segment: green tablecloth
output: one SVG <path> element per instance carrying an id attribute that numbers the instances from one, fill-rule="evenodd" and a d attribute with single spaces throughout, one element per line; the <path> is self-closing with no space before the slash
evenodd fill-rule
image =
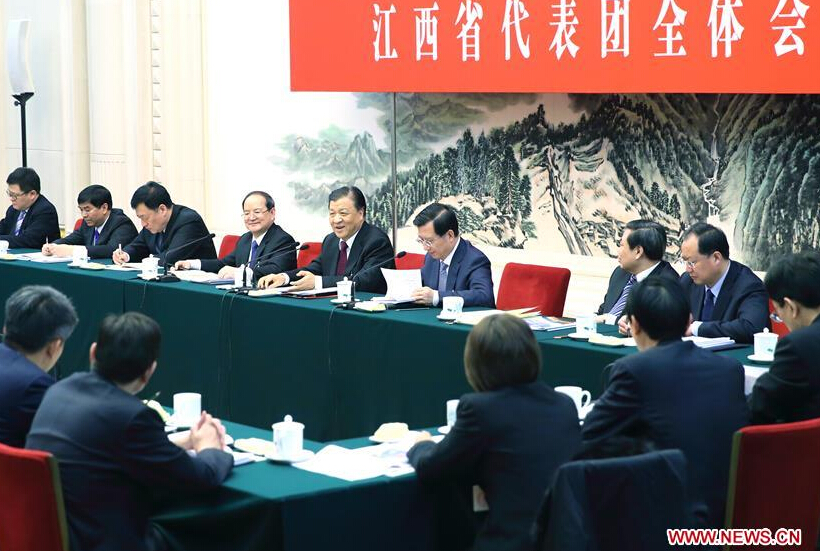
<path id="1" fill-rule="evenodd" d="M 343 549 L 432 550 L 436 545 L 433 496 L 418 485 L 414 475 L 391 478 L 383 477 L 357 482 L 347 482 L 268 461 L 236 467 L 222 488 L 204 495 L 162 495 L 158 497 L 154 519 L 174 550 L 185 551 L 228 550 L 235 551 L 320 550 Z M 257 437 L 270 440 L 271 432 L 225 422 L 228 433 L 237 438 Z M 350 449 L 371 444 L 365 438 L 337 443 Z M 318 452 L 322 445 L 307 440 L 304 447 Z"/>
<path id="2" fill-rule="evenodd" d="M 144 395 L 160 391 L 165 402 L 176 392 L 191 391 L 203 393 L 203 407 L 217 415 L 256 427 L 265 427 L 289 414 L 306 425 L 306 437 L 326 441 L 372 433 L 383 422 L 402 421 L 414 426 L 437 426 L 445 423 L 445 402 L 470 390 L 463 371 L 463 349 L 470 327 L 446 324 L 436 319 L 437 309 L 422 309 L 375 314 L 335 309 L 328 299 L 304 300 L 281 297 L 255 298 L 233 295 L 206 285 L 187 283 L 164 284 L 138 280 L 135 273 L 91 272 L 52 265 L 0 261 L 0 301 L 25 283 L 49 283 L 67 293 L 77 306 L 81 321 L 59 364 L 60 376 L 87 368 L 87 350 L 105 313 L 139 310 L 158 320 L 163 330 L 163 344 L 158 369 Z M 543 355 L 541 378 L 551 385 L 579 385 L 598 396 L 603 388 L 602 373 L 607 364 L 636 350 L 632 348 L 608 348 L 558 337 L 570 331 L 535 333 Z M 725 352 L 743 361 L 752 348 Z M 603 327 L 602 332 L 615 332 L 615 327 Z"/>

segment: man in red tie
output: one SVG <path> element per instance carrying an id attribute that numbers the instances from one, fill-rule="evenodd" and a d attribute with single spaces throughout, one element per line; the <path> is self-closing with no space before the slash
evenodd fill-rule
<path id="1" fill-rule="evenodd" d="M 358 290 L 382 294 L 386 292 L 386 284 L 379 268 L 395 268 L 392 245 L 384 232 L 366 222 L 366 200 L 360 189 L 354 186 L 344 186 L 330 193 L 328 202 L 330 226 L 333 232 L 325 237 L 320 255 L 302 270 L 292 270 L 262 277 L 258 284 L 261 288 L 291 285 L 297 290 L 322 289 L 332 287 L 345 277 L 354 281 Z"/>

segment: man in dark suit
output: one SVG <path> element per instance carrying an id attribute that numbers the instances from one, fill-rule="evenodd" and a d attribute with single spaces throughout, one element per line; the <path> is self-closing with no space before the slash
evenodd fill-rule
<path id="1" fill-rule="evenodd" d="M 135 191 L 130 202 L 142 224 L 143 228 L 135 239 L 125 247 L 114 251 L 112 257 L 115 263 L 137 262 L 150 255 L 158 257 L 160 265 L 172 265 L 178 260 L 185 258 L 197 258 L 212 259 L 216 258 L 216 251 L 212 240 L 208 237 L 210 232 L 197 212 L 185 206 L 173 203 L 167 189 L 155 182 L 149 181 Z"/>
<path id="2" fill-rule="evenodd" d="M 129 244 L 137 235 L 137 230 L 130 218 L 120 209 L 114 208 L 110 191 L 102 185 L 95 184 L 86 187 L 79 194 L 77 200 L 83 222 L 78 229 L 72 232 L 65 237 L 42 246 L 42 253 L 47 256 L 59 256 L 68 257 L 72 256 L 72 246 L 83 246 L 87 248 L 89 258 L 110 258 L 115 250 L 122 244 Z"/>
<path id="3" fill-rule="evenodd" d="M 22 448 L 34 416 L 47 389 L 55 382 L 48 373 L 60 358 L 67 340 L 77 323 L 76 313 L 69 299 L 51 287 L 39 286 L 27 286 L 18 290 L 7 299 L 5 307 L 4 341 L 0 346 L 0 443 Z"/>
<path id="4" fill-rule="evenodd" d="M 475 392 L 463 395 L 459 400 L 455 424 L 440 443 L 434 444 L 427 433 L 422 433 L 417 444 L 408 451 L 408 460 L 415 469 L 420 482 L 434 488 L 463 485 L 480 485 L 489 505 L 489 512 L 471 550 L 520 551 L 531 549 L 530 530 L 544 494 L 557 468 L 572 458 L 580 443 L 578 412 L 572 400 L 540 381 L 541 353 L 533 333 L 523 321 L 505 313 L 483 320 L 469 333 L 464 354 L 464 366 L 467 379 Z"/>
<path id="5" fill-rule="evenodd" d="M 694 320 L 687 334 L 705 337 L 729 337 L 739 343 L 752 343 L 754 334 L 769 326 L 768 298 L 762 282 L 748 267 L 736 261 L 730 261 L 728 240 L 720 229 L 705 223 L 696 223 L 685 232 L 681 246 L 681 254 L 686 270 L 680 281 L 690 305 L 691 312 Z"/>
<path id="6" fill-rule="evenodd" d="M 679 280 L 679 275 L 669 263 L 663 260 L 663 255 L 666 249 L 667 241 L 665 228 L 656 222 L 641 219 L 628 222 L 622 235 L 618 255 L 619 266 L 615 268 L 610 278 L 608 288 L 603 302 L 598 308 L 599 322 L 611 324 L 615 324 L 622 315 L 630 290 L 636 284 L 647 278 L 656 276 Z"/>
<path id="7" fill-rule="evenodd" d="M 755 383 L 749 400 L 749 404 L 753 423 L 764 424 L 780 422 L 791 422 L 820 417 L 820 285 L 820 255 L 816 252 L 801 252 L 774 261 L 766 275 L 765 285 L 774 306 L 774 315 L 782 319 L 791 332 L 780 339 L 775 350 L 774 361 L 767 372 L 760 376 Z"/>
<path id="8" fill-rule="evenodd" d="M 366 222 L 366 200 L 360 189 L 354 186 L 344 186 L 331 192 L 329 196 L 329 221 L 333 232 L 324 238 L 319 256 L 302 270 L 292 270 L 265 276 L 259 280 L 258 286 L 262 288 L 292 285 L 295 290 L 306 290 L 333 287 L 344 278 L 354 281 L 356 290 L 382 294 L 386 292 L 386 284 L 380 268 L 395 268 L 392 245 L 384 232 Z"/>
<path id="9" fill-rule="evenodd" d="M 705 522 L 711 527 L 722 526 L 727 491 L 732 435 L 748 423 L 748 411 L 744 395 L 744 371 L 740 362 L 697 347 L 691 342 L 681 340 L 689 323 L 689 307 L 679 285 L 667 278 L 650 278 L 632 288 L 625 311 L 640 353 L 623 357 L 609 366 L 609 380 L 605 391 L 585 419 L 582 436 L 586 453 L 593 454 L 595 447 L 606 447 L 609 440 L 627 437 L 650 442 L 660 449 L 681 449 L 687 458 L 691 498 L 706 504 Z"/>
<path id="10" fill-rule="evenodd" d="M 6 192 L 11 202 L 11 206 L 7 210 L 5 218 L 0 221 L 0 240 L 8 241 L 10 248 L 27 248 L 40 249 L 46 242 L 55 240 L 60 238 L 60 232 L 57 213 L 55 207 L 40 193 L 41 187 L 39 176 L 32 168 L 20 167 L 11 172 L 7 179 L 8 188 Z"/>
<path id="11" fill-rule="evenodd" d="M 166 547 L 149 522 L 151 493 L 157 491 L 194 491 L 217 487 L 226 479 L 233 466 L 233 457 L 224 451 L 225 433 L 221 424 L 204 412 L 185 442 L 175 445 L 166 436 L 163 423 L 158 414 L 146 406 L 135 395 L 145 387 L 155 370 L 160 344 L 160 328 L 155 322 L 139 312 L 108 316 L 101 325 L 96 343 L 91 346 L 92 371 L 73 375 L 53 385 L 45 397 L 35 417 L 26 444 L 27 448 L 47 451 L 58 458 L 72 549 L 87 551 L 155 551 Z M 190 456 L 184 448 L 196 451 L 196 457 Z"/>
<path id="12" fill-rule="evenodd" d="M 239 265 L 246 265 L 253 270 L 254 280 L 266 275 L 296 269 L 296 243 L 292 236 L 275 223 L 275 204 L 273 198 L 265 191 L 253 191 L 246 195 L 242 203 L 244 224 L 249 231 L 242 235 L 233 251 L 222 259 L 205 259 L 177 261 L 175 269 L 200 269 L 218 274 L 222 279 L 233 279 Z"/>
<path id="13" fill-rule="evenodd" d="M 468 241 L 459 236 L 457 216 L 451 207 L 438 203 L 432 203 L 423 209 L 412 222 L 417 228 L 418 236 L 417 240 L 427 251 L 421 273 L 423 287 L 413 292 L 413 299 L 418 303 L 436 306 L 440 306 L 443 298 L 449 296 L 461 296 L 464 300 L 464 306 L 481 306 L 491 308 L 495 308 L 492 277 L 489 258 Z"/>

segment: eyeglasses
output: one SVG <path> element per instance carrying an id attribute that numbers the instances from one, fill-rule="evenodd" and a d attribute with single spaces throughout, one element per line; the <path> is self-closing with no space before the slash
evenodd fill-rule
<path id="1" fill-rule="evenodd" d="M 15 200 L 27 194 L 31 192 L 25 192 L 15 193 L 8 190 L 6 190 L 6 195 L 13 200 Z"/>
<path id="2" fill-rule="evenodd" d="M 255 209 L 251 211 L 246 211 L 242 213 L 242 218 L 246 219 L 251 217 L 252 215 L 258 217 L 269 211 L 266 209 Z"/>
<path id="3" fill-rule="evenodd" d="M 776 323 L 784 323 L 783 319 L 775 313 L 773 312 L 769 316 L 772 321 Z"/>
<path id="4" fill-rule="evenodd" d="M 702 259 L 697 259 L 689 261 L 685 260 L 681 257 L 679 257 L 676 262 L 677 263 L 684 266 L 684 268 L 694 269 L 695 265 Z"/>
<path id="5" fill-rule="evenodd" d="M 432 239 L 428 239 L 422 238 L 420 237 L 416 239 L 416 242 L 422 245 L 422 247 L 426 248 L 426 249 L 430 248 L 438 237 L 437 235 L 436 237 Z"/>

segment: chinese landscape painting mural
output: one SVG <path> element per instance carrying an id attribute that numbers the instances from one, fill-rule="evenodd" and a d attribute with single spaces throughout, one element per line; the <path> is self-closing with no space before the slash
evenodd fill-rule
<path id="1" fill-rule="evenodd" d="M 397 206 L 399 227 L 411 225 L 414 214 L 431 201 L 442 201 L 456 207 L 464 235 L 478 244 L 538 251 L 615 257 L 624 223 L 637 217 L 657 220 L 669 230 L 669 259 L 677 258 L 681 231 L 691 223 L 704 219 L 721 227 L 729 237 L 733 255 L 757 270 L 765 270 L 777 254 L 820 246 L 820 95 L 731 95 L 401 94 L 398 98 L 398 183 Z M 283 135 L 269 160 L 287 173 L 289 189 L 298 208 L 317 213 L 325 210 L 328 191 L 342 184 L 357 184 L 368 195 L 370 220 L 390 233 L 391 220 L 390 150 L 375 143 L 389 143 L 391 95 L 385 94 L 356 94 L 356 108 L 376 116 L 384 137 L 336 125 L 331 120 L 319 135 Z"/>

